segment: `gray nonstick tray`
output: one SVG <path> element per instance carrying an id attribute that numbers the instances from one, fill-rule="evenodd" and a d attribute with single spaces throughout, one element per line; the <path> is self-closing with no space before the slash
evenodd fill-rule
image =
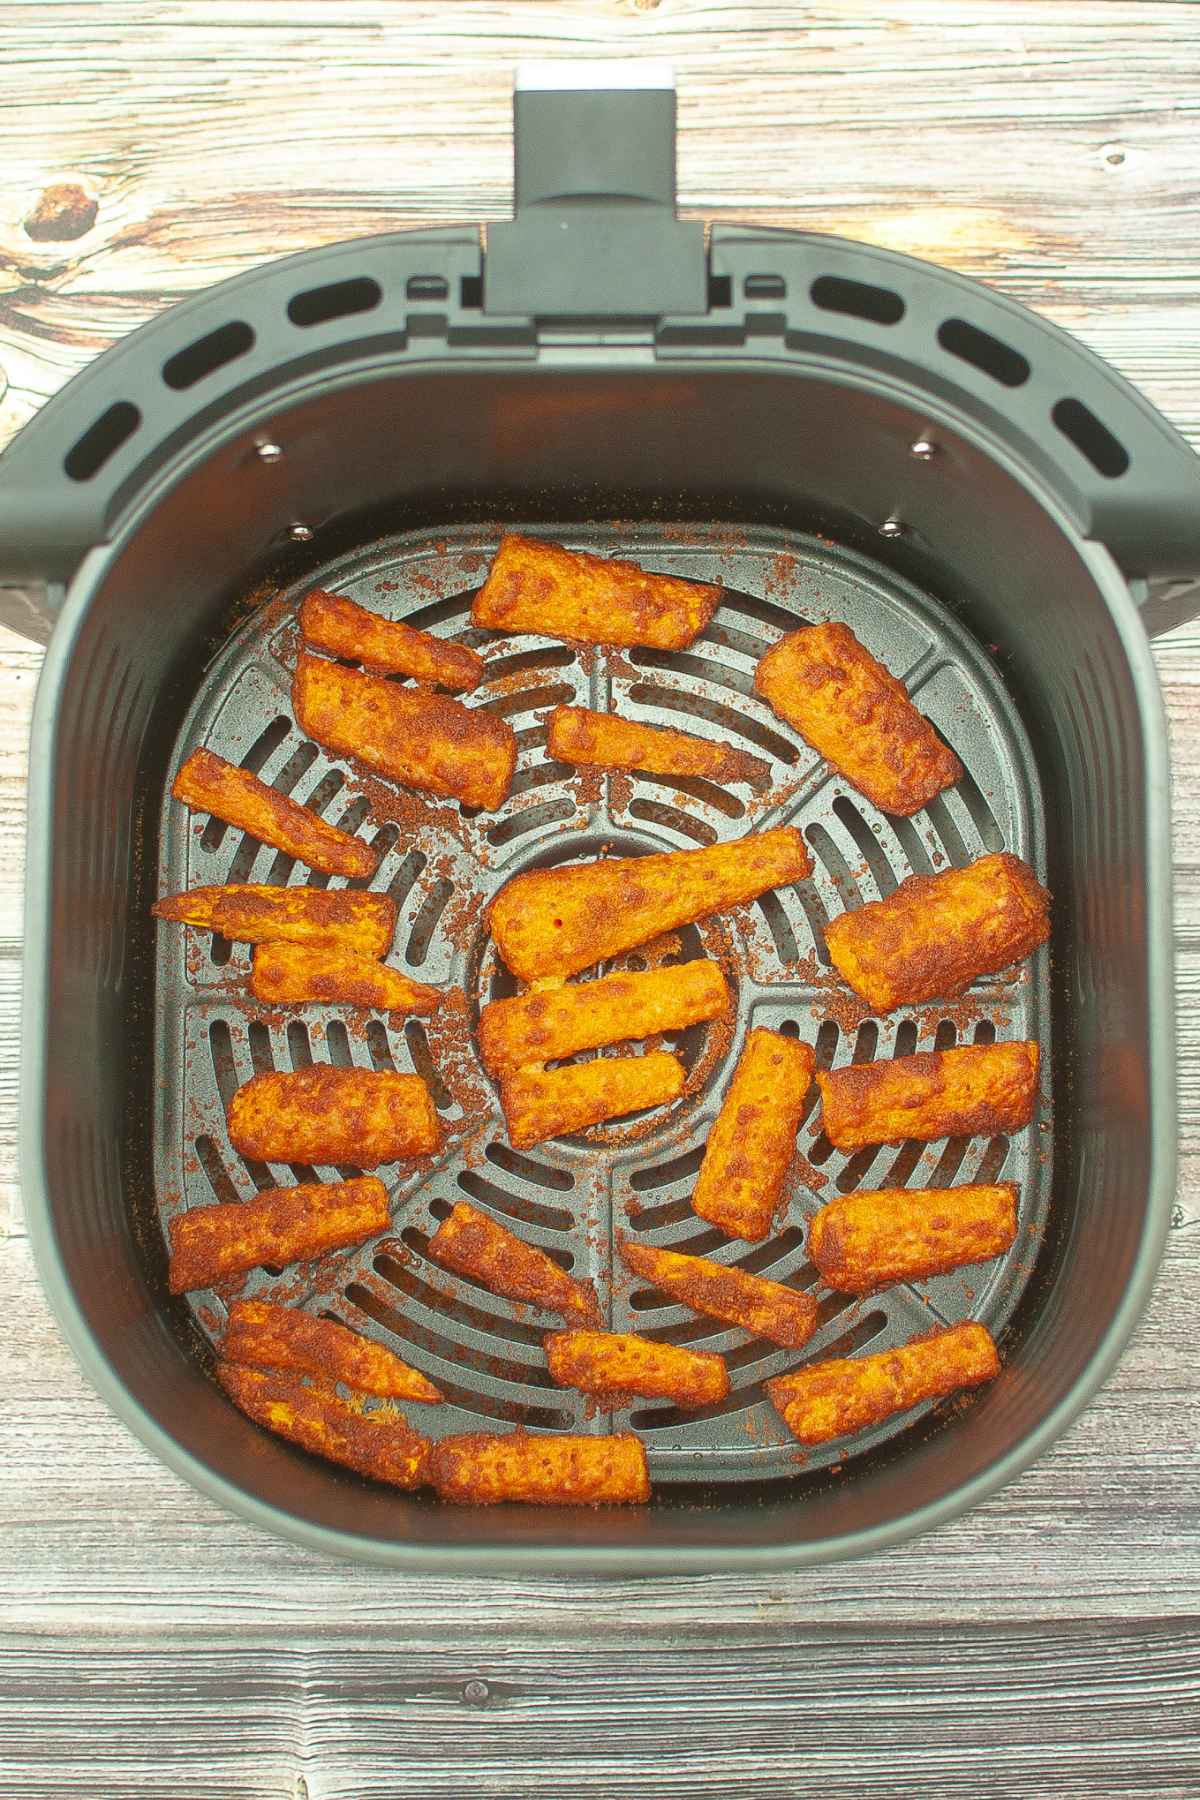
<path id="1" fill-rule="evenodd" d="M 981 983 L 960 1002 L 873 1018 L 832 975 L 819 933 L 825 917 L 889 893 L 899 881 L 1007 847 L 1045 876 L 1040 791 L 1024 731 L 984 649 L 920 593 L 867 560 L 809 537 L 758 528 L 559 523 L 526 528 L 576 548 L 631 557 L 650 569 L 723 584 L 727 593 L 706 633 L 685 653 L 591 650 L 530 636 L 504 639 L 472 629 L 469 609 L 500 533 L 479 526 L 396 537 L 330 563 L 292 591 L 260 596 L 208 671 L 176 745 L 171 770 L 203 744 L 385 851 L 371 886 L 391 892 L 400 910 L 390 964 L 461 995 L 431 1021 L 391 1019 L 318 1004 L 273 1013 L 246 997 L 249 947 L 163 925 L 158 942 L 156 1171 L 163 1224 L 182 1209 L 314 1177 L 312 1170 L 248 1164 L 230 1150 L 223 1111 L 233 1089 L 257 1072 L 321 1061 L 417 1071 L 430 1080 L 447 1133 L 431 1165 L 380 1169 L 394 1201 L 389 1234 L 313 1265 L 255 1272 L 241 1291 L 308 1306 L 380 1340 L 431 1376 L 448 1399 L 420 1416 L 433 1435 L 516 1424 L 546 1430 L 638 1430 L 658 1480 L 752 1480 L 840 1462 L 910 1428 L 927 1408 L 820 1451 L 800 1452 L 763 1395 L 761 1383 L 801 1359 L 677 1307 L 629 1276 L 613 1252 L 620 1234 L 726 1261 L 819 1294 L 821 1325 L 803 1360 L 875 1350 L 970 1316 L 1001 1333 L 1032 1267 L 1051 1192 L 1051 1135 L 1046 1109 L 1020 1138 L 954 1140 L 841 1155 L 822 1136 L 814 1085 L 785 1210 L 766 1244 L 733 1243 L 692 1215 L 689 1198 L 708 1130 L 749 1025 L 767 1025 L 814 1043 L 822 1068 L 968 1042 L 1037 1037 L 1050 1060 L 1046 951 L 1010 975 Z M 517 871 L 589 857 L 697 847 L 784 822 L 802 828 L 815 860 L 809 880 L 645 948 L 621 966 L 706 954 L 721 958 L 736 992 L 736 1019 L 671 1038 L 689 1069 L 688 1091 L 673 1107 L 519 1153 L 512 1149 L 473 1035 L 481 1004 L 516 987 L 489 942 L 486 905 Z M 297 730 L 288 702 L 298 600 L 314 584 L 485 651 L 490 677 L 467 701 L 505 715 L 516 730 L 520 756 L 510 801 L 485 815 L 398 790 L 323 752 Z M 611 1327 L 723 1353 L 733 1386 L 725 1403 L 688 1414 L 656 1402 L 609 1415 L 549 1381 L 540 1339 L 558 1320 L 503 1300 L 431 1262 L 427 1240 L 456 1201 L 466 1197 L 596 1285 Z M 755 661 L 788 628 L 840 618 L 897 674 L 963 760 L 966 778 L 909 821 L 879 814 L 783 725 L 753 691 Z M 824 1293 L 805 1253 L 805 1219 L 823 1200 L 864 1187 L 1000 1180 L 1020 1183 L 1020 1233 L 1007 1258 L 858 1301 Z M 546 715 L 566 700 L 732 742 L 769 761 L 769 785 L 723 789 L 703 780 L 575 771 L 546 758 Z M 229 881 L 340 884 L 164 797 L 158 891 Z M 208 1291 L 187 1299 L 206 1338 L 220 1340 L 224 1299 Z"/>

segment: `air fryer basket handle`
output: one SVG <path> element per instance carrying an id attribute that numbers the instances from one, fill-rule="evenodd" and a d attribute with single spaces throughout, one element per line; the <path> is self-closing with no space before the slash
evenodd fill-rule
<path id="1" fill-rule="evenodd" d="M 484 294 L 485 313 L 553 320 L 697 316 L 707 311 L 707 273 L 702 222 L 682 222 L 675 217 L 675 89 L 669 64 L 635 62 L 529 63 L 519 68 L 514 94 L 515 218 L 488 228 Z"/>

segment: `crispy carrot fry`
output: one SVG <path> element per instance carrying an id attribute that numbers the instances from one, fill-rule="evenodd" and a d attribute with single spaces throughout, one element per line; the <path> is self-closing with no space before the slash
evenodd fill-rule
<path id="1" fill-rule="evenodd" d="M 350 755 L 397 783 L 459 800 L 464 805 L 493 810 L 501 806 L 508 795 L 516 762 L 515 734 L 505 719 L 423 688 L 404 688 L 384 678 L 347 669 L 334 662 L 303 654 L 298 657 L 292 691 L 293 707 L 300 726 L 311 738 L 337 753 Z"/>
<path id="2" fill-rule="evenodd" d="M 544 1341 L 550 1374 L 556 1385 L 573 1387 L 600 1398 L 631 1395 L 670 1400 L 683 1407 L 698 1407 L 721 1401 L 729 1394 L 729 1379 L 724 1359 L 715 1353 L 696 1351 L 653 1341 L 635 1335 L 580 1329 L 548 1333 Z"/>
<path id="3" fill-rule="evenodd" d="M 435 1010 L 441 997 L 438 989 L 414 981 L 374 959 L 336 945 L 316 945 L 281 942 L 262 943 L 255 955 L 249 985 L 254 997 L 268 1004 L 343 1003 L 359 1007 L 427 1015 Z"/>
<path id="4" fill-rule="evenodd" d="M 429 1242 L 429 1255 L 443 1266 L 469 1277 L 502 1296 L 536 1305 L 588 1325 L 600 1325 L 601 1317 L 593 1285 L 570 1276 L 546 1253 L 527 1243 L 481 1211 L 465 1202 L 458 1202 Z"/>
<path id="5" fill-rule="evenodd" d="M 1031 1041 L 964 1047 L 839 1068 L 816 1076 L 822 1094 L 824 1131 L 838 1150 L 854 1151 L 871 1144 L 934 1140 L 959 1135 L 994 1135 L 1011 1132 L 1028 1124 L 1033 1112 L 1039 1063 L 1039 1044 Z"/>
<path id="6" fill-rule="evenodd" d="M 411 1428 L 401 1413 L 387 1405 L 368 1412 L 338 1396 L 329 1385 L 307 1385 L 297 1377 L 223 1362 L 217 1368 L 217 1380 L 236 1406 L 256 1423 L 319 1456 L 377 1480 L 406 1489 L 416 1488 L 425 1480 L 431 1446 L 428 1439 Z"/>
<path id="7" fill-rule="evenodd" d="M 794 1436 L 803 1444 L 817 1444 L 864 1429 L 928 1400 L 988 1381 L 998 1375 L 1000 1366 L 993 1340 L 984 1326 L 969 1322 L 894 1350 L 868 1356 L 823 1362 L 765 1381 L 766 1392 Z"/>
<path id="8" fill-rule="evenodd" d="M 328 824 L 310 809 L 277 792 L 254 775 L 207 750 L 197 749 L 184 761 L 172 785 L 172 795 L 192 809 L 208 813 L 322 872 L 367 878 L 376 872 L 380 856 L 369 845 Z"/>
<path id="9" fill-rule="evenodd" d="M 728 987 L 718 963 L 701 959 L 684 964 L 672 964 L 644 972 L 618 973 L 575 985 L 529 992 L 488 1004 L 481 1012 L 478 1038 L 484 1062 L 493 1072 L 557 1060 L 587 1049 L 683 1028 L 726 1012 L 730 1003 Z"/>
<path id="10" fill-rule="evenodd" d="M 863 647 L 848 627 L 838 622 L 799 629 L 783 638 L 758 664 L 754 684 L 773 709 L 877 807 L 900 815 L 912 815 L 963 774 L 961 762 L 909 700 L 905 687 Z"/>
<path id="11" fill-rule="evenodd" d="M 491 931 L 506 965 L 522 980 L 571 975 L 595 962 L 621 954 L 662 933 L 750 900 L 768 889 L 795 882 L 808 874 L 812 863 L 800 832 L 788 826 L 709 847 L 633 858 L 612 858 L 518 875 L 501 890 L 491 907 Z"/>
<path id="12" fill-rule="evenodd" d="M 796 1134 L 814 1069 L 814 1051 L 808 1046 L 762 1027 L 749 1032 L 730 1087 L 711 1131 L 692 1200 L 693 1211 L 728 1235 L 758 1242 L 769 1233 L 794 1151 Z"/>
<path id="13" fill-rule="evenodd" d="M 224 886 L 205 886 L 161 899 L 151 909 L 155 916 L 222 933 L 228 939 L 257 943 L 277 940 L 311 945 L 335 943 L 367 957 L 380 958 L 391 945 L 397 914 L 396 902 L 388 895 L 352 890 L 330 890 L 255 884 L 231 884 Z"/>
<path id="14" fill-rule="evenodd" d="M 596 1505 L 646 1503 L 650 1497 L 645 1448 L 633 1434 L 536 1436 L 519 1431 L 506 1434 L 479 1433 L 448 1437 L 432 1447 L 428 1478 L 442 1499 L 459 1504 L 489 1505 L 511 1501 L 542 1505 Z"/>
<path id="15" fill-rule="evenodd" d="M 177 1293 L 203 1287 L 264 1264 L 281 1265 L 297 1261 L 311 1261 L 332 1250 L 355 1244 L 386 1228 L 390 1217 L 387 1191 L 376 1177 L 364 1177 L 343 1182 L 270 1189 L 243 1203 L 223 1203 L 192 1208 L 171 1221 L 170 1292 Z"/>
<path id="16" fill-rule="evenodd" d="M 342 1382 L 364 1394 L 421 1403 L 438 1403 L 444 1396 L 425 1376 L 385 1348 L 345 1326 L 294 1307 L 245 1299 L 233 1302 L 221 1351 L 223 1361 L 310 1376 L 329 1383 Z"/>
<path id="17" fill-rule="evenodd" d="M 702 1258 L 625 1240 L 620 1246 L 621 1256 L 631 1270 L 692 1310 L 721 1320 L 760 1337 L 796 1350 L 804 1346 L 817 1326 L 817 1302 L 810 1296 L 771 1280 Z"/>
<path id="18" fill-rule="evenodd" d="M 892 1283 L 923 1278 L 997 1256 L 1011 1247 L 1017 1231 L 1017 1187 L 1009 1183 L 923 1190 L 885 1189 L 859 1192 L 833 1200 L 814 1215 L 809 1226 L 809 1255 L 828 1286 L 839 1291 L 861 1295 Z"/>
<path id="19" fill-rule="evenodd" d="M 304 641 L 337 657 L 357 661 L 372 671 L 401 673 L 423 683 L 439 685 L 458 691 L 473 690 L 484 676 L 484 659 L 471 649 L 400 622 L 388 620 L 343 596 L 315 588 L 305 596 L 300 609 L 300 626 Z"/>
<path id="20" fill-rule="evenodd" d="M 769 766 L 764 760 L 732 746 L 715 743 L 674 729 L 652 726 L 575 706 L 559 706 L 549 715 L 547 746 L 550 757 L 572 764 L 644 771 L 654 773 L 706 777 L 715 781 L 760 784 L 769 776 Z"/>
<path id="21" fill-rule="evenodd" d="M 981 975 L 997 972 L 1030 955 L 1049 936 L 1049 895 L 1023 860 L 1002 852 L 984 857 L 965 868 L 946 870 L 934 876 L 911 875 L 885 900 L 869 903 L 832 919 L 823 931 L 832 961 L 849 985 L 878 1012 L 931 999 L 955 997 Z"/>
<path id="22" fill-rule="evenodd" d="M 635 563 L 567 550 L 559 545 L 508 533 L 502 540 L 487 579 L 473 601 L 473 624 L 506 633 L 529 632 L 578 642 L 677 649 L 685 648 L 707 624 L 720 600 L 720 587 L 647 572 Z"/>
<path id="23" fill-rule="evenodd" d="M 229 1135 L 235 1149 L 246 1158 L 304 1165 L 349 1165 L 365 1168 L 430 1153 L 439 1147 L 441 1132 L 434 1104 L 425 1082 L 419 1076 L 358 1068 L 314 1065 L 291 1072 L 273 1072 L 257 1075 L 233 1094 L 228 1111 Z"/>
<path id="24" fill-rule="evenodd" d="M 525 1149 L 552 1137 L 575 1133 L 608 1119 L 662 1105 L 678 1097 L 685 1085 L 685 1071 L 676 1057 L 662 1051 L 642 1055 L 607 1057 L 552 1070 L 518 1070 L 501 1077 L 501 1100 L 512 1145 Z"/>

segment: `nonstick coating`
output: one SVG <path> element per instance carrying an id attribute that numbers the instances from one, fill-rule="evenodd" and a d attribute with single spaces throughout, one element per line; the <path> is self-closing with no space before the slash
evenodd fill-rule
<path id="1" fill-rule="evenodd" d="M 250 951 L 207 934 L 161 926 L 157 953 L 155 1175 L 161 1217 L 312 1176 L 312 1171 L 244 1163 L 229 1148 L 223 1104 L 252 1073 L 322 1061 L 418 1071 L 430 1079 L 448 1135 L 431 1166 L 379 1170 L 394 1199 L 390 1234 L 314 1265 L 255 1272 L 241 1289 L 334 1316 L 395 1349 L 445 1390 L 447 1402 L 420 1415 L 434 1435 L 520 1423 L 534 1429 L 641 1432 L 658 1481 L 748 1481 L 834 1465 L 913 1428 L 928 1406 L 826 1449 L 800 1453 L 762 1393 L 762 1380 L 797 1365 L 797 1356 L 699 1318 L 631 1279 L 613 1255 L 618 1236 L 711 1256 L 818 1293 L 821 1323 L 804 1360 L 878 1350 L 971 1316 L 1002 1338 L 1036 1259 L 1051 1197 L 1052 1143 L 1048 1104 L 1018 1138 L 954 1140 L 842 1155 L 821 1135 L 814 1086 L 785 1211 L 766 1245 L 733 1243 L 695 1218 L 688 1205 L 705 1138 L 749 1025 L 769 1025 L 815 1044 L 822 1068 L 961 1043 L 1036 1037 L 1050 1066 L 1047 952 L 1011 974 L 981 983 L 962 1000 L 873 1019 L 831 972 L 819 932 L 823 918 L 891 892 L 898 881 L 1006 847 L 1045 874 L 1041 794 L 1027 738 L 985 648 L 911 585 L 864 557 L 815 538 L 764 527 L 556 524 L 541 529 L 571 547 L 633 557 L 651 569 L 724 584 L 727 593 L 708 630 L 687 652 L 585 650 L 530 636 L 504 639 L 471 628 L 469 606 L 500 534 L 477 525 L 389 538 L 332 561 L 254 609 L 208 670 L 176 743 L 169 774 L 200 744 L 242 765 L 385 851 L 371 886 L 393 893 L 401 909 L 390 964 L 466 997 L 429 1024 L 317 1005 L 269 1011 L 244 995 Z M 674 1041 L 689 1069 L 689 1092 L 669 1110 L 515 1153 L 473 1039 L 480 1004 L 515 987 L 489 944 L 485 906 L 517 871 L 587 857 L 695 847 L 789 821 L 804 830 L 816 865 L 810 879 L 622 960 L 625 967 L 710 953 L 723 961 L 738 995 L 734 1030 L 697 1027 Z M 319 750 L 293 724 L 289 699 L 299 596 L 314 584 L 485 651 L 490 677 L 468 701 L 506 716 L 516 729 L 520 758 L 511 798 L 499 813 L 479 814 L 402 792 Z M 466 1197 L 597 1285 L 612 1327 L 725 1354 L 733 1385 L 728 1401 L 690 1415 L 652 1403 L 608 1415 L 548 1381 L 540 1337 L 554 1319 L 503 1300 L 430 1262 L 426 1245 L 440 1218 Z M 752 691 L 755 661 L 788 628 L 840 618 L 897 674 L 963 760 L 966 778 L 910 821 L 880 814 L 787 730 Z M 1006 1258 L 858 1301 L 825 1293 L 805 1253 L 805 1220 L 823 1200 L 864 1187 L 946 1185 L 1006 1179 L 1020 1184 L 1020 1232 Z M 703 780 L 573 771 L 546 758 L 546 715 L 567 700 L 734 743 L 770 761 L 769 787 L 720 789 Z M 341 885 L 163 797 L 159 892 L 230 880 Z M 210 1291 L 189 1302 L 204 1336 L 220 1340 L 226 1302 Z"/>

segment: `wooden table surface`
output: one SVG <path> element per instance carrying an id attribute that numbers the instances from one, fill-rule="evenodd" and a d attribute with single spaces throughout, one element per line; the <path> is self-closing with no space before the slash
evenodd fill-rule
<path id="1" fill-rule="evenodd" d="M 1145 1325 L 1108 1388 L 1042 1463 L 972 1516 L 877 1560 L 795 1575 L 611 1581 L 406 1579 L 316 1559 L 225 1517 L 149 1457 L 83 1383 L 38 1292 L 22 1224 L 14 1153 L 26 730 L 41 653 L 0 631 L 0 1796 L 474 1796 L 819 1795 L 1196 1797 L 1200 1775 L 1200 628 L 1156 645 L 1173 731 L 1183 1174 L 1166 1261 Z M 757 0 L 552 0 L 514 5 L 367 0 L 0 0 L 0 444 L 101 348 L 179 296 L 287 251 L 396 226 L 503 217 L 510 204 L 510 78 L 520 56 L 671 56 L 679 74 L 681 203 L 692 213 L 829 230 L 915 252 L 984 279 L 1070 328 L 1119 366 L 1200 446 L 1200 9 L 1192 5 L 844 0 L 814 7 Z"/>

